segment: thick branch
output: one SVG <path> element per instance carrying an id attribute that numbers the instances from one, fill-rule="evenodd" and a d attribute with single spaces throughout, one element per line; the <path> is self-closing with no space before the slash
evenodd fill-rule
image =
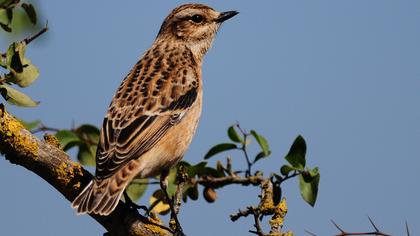
<path id="1" fill-rule="evenodd" d="M 72 161 L 66 153 L 57 147 L 54 142 L 48 141 L 42 141 L 25 129 L 21 123 L 5 111 L 4 104 L 0 104 L 0 152 L 12 163 L 22 166 L 38 175 L 59 191 L 67 200 L 72 201 L 79 193 L 92 179 L 92 175 L 79 164 Z M 150 236 L 173 235 L 168 231 L 159 226 L 161 223 L 159 219 L 152 219 L 141 216 L 137 211 L 130 208 L 124 203 L 121 200 L 115 211 L 108 216 L 104 216 L 90 215 L 108 231 L 107 235 L 118 236 L 125 236 L 150 235 Z"/>

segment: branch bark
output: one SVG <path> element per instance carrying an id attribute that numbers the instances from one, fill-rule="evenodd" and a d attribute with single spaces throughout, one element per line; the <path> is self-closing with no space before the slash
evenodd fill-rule
<path id="1" fill-rule="evenodd" d="M 83 189 L 91 180 L 94 177 L 78 163 L 72 161 L 66 153 L 59 148 L 54 139 L 48 138 L 42 141 L 25 129 L 21 123 L 6 111 L 4 105 L 0 103 L 0 151 L 10 162 L 24 167 L 41 177 L 61 193 L 65 198 L 71 202 Z M 136 236 L 140 235 L 151 236 L 169 236 L 173 234 L 162 226 L 162 222 L 158 218 L 154 217 L 147 218 L 140 215 L 137 211 L 128 207 L 124 202 L 120 201 L 116 209 L 110 215 L 106 216 L 90 215 L 109 232 L 105 235 L 118 236 Z"/>

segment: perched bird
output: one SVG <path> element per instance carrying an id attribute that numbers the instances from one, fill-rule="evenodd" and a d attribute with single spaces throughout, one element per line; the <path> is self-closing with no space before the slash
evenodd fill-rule
<path id="1" fill-rule="evenodd" d="M 152 46 L 135 65 L 122 82 L 113 98 L 103 123 L 96 155 L 96 173 L 94 178 L 74 200 L 72 206 L 79 214 L 88 213 L 103 215 L 108 215 L 115 209 L 126 187 L 135 177 L 144 178 L 161 175 L 161 186 L 166 194 L 168 170 L 181 160 L 189 145 L 195 132 L 201 114 L 202 98 L 201 68 L 203 57 L 211 45 L 216 34 L 222 22 L 236 15 L 237 11 L 231 11 L 219 13 L 210 7 L 200 4 L 185 4 L 176 8 L 166 17 Z"/>

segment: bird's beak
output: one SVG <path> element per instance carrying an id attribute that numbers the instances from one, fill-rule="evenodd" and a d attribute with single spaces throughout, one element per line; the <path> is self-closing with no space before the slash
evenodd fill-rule
<path id="1" fill-rule="evenodd" d="M 239 13 L 240 12 L 234 11 L 226 11 L 228 12 L 224 12 L 220 13 L 219 17 L 216 20 L 217 23 L 221 23 L 231 18 Z"/>

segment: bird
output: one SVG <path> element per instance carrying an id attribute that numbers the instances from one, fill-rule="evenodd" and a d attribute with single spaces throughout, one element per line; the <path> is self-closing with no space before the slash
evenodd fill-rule
<path id="1" fill-rule="evenodd" d="M 146 178 L 160 175 L 160 185 L 167 197 L 168 175 L 170 169 L 182 159 L 191 142 L 200 118 L 202 106 L 202 68 L 203 57 L 211 46 L 216 35 L 222 23 L 236 15 L 237 11 L 219 12 L 206 5 L 200 4 L 184 4 L 173 9 L 163 22 L 153 44 L 143 55 L 126 76 L 117 90 L 111 102 L 102 124 L 96 155 L 96 168 L 94 178 L 81 192 L 72 203 L 78 214 L 84 214 L 109 215 L 116 207 L 127 185 L 135 178 Z"/>

